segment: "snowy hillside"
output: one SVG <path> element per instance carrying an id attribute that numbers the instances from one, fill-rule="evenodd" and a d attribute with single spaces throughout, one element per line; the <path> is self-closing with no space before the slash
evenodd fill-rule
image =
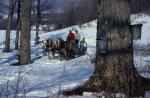
<path id="1" fill-rule="evenodd" d="M 142 47 L 146 48 L 150 47 L 150 16 L 145 15 L 141 14 L 137 15 L 133 15 L 131 18 L 132 22 L 132 24 L 136 24 L 140 23 L 143 24 L 142 31 L 141 39 L 139 40 L 134 41 L 134 44 L 135 48 L 144 48 Z"/>
<path id="2" fill-rule="evenodd" d="M 10 53 L 2 53 L 2 51 L 4 47 L 3 43 L 5 38 L 5 31 L 0 31 L 0 97 L 3 96 L 3 97 L 10 96 L 10 98 L 12 98 L 16 90 L 17 86 L 19 90 L 16 92 L 21 96 L 27 96 L 27 98 L 41 98 L 49 96 L 53 96 L 59 92 L 63 91 L 61 90 L 66 90 L 71 89 L 80 85 L 84 84 L 86 80 L 88 80 L 91 75 L 92 75 L 94 68 L 95 64 L 91 64 L 90 58 L 95 54 L 96 46 L 96 33 L 97 21 L 95 20 L 91 22 L 83 25 L 81 29 L 79 26 L 75 26 L 56 31 L 50 32 L 45 33 L 41 31 L 40 34 L 40 39 L 41 41 L 49 37 L 53 38 L 60 37 L 64 38 L 65 39 L 67 34 L 70 29 L 74 28 L 78 29 L 79 33 L 80 33 L 82 38 L 85 37 L 85 39 L 88 45 L 88 49 L 86 55 L 84 56 L 67 61 L 63 60 L 61 61 L 58 59 L 50 60 L 43 52 L 42 45 L 40 44 L 34 47 L 35 32 L 32 31 L 31 36 L 31 41 L 32 49 L 31 47 L 32 59 L 32 64 L 25 65 L 21 66 L 10 66 L 10 63 L 14 62 L 16 58 L 15 53 L 16 55 L 16 51 L 13 51 Z M 150 26 L 150 17 L 144 15 L 144 16 L 136 18 L 135 19 L 133 15 L 132 17 L 132 23 L 143 22 L 143 24 L 142 39 L 138 41 L 134 41 L 134 45 L 140 47 L 149 45 L 148 41 L 150 42 L 149 34 L 150 30 L 148 26 Z M 147 69 L 150 64 L 150 56 L 142 56 L 139 54 L 135 54 L 134 57 L 134 62 L 139 73 L 144 76 L 150 78 L 150 73 L 145 73 L 145 69 Z M 14 30 L 12 34 L 11 32 L 11 49 L 14 50 L 15 34 Z M 40 59 L 39 56 L 43 56 Z M 18 79 L 20 80 L 18 83 Z M 150 70 L 147 71 L 150 72 Z"/>
<path id="3" fill-rule="evenodd" d="M 94 69 L 95 64 L 91 64 L 90 59 L 92 55 L 93 55 L 95 51 L 96 33 L 96 21 L 94 21 L 90 23 L 91 27 L 87 26 L 90 24 L 85 24 L 82 30 L 78 28 L 80 27 L 76 26 L 75 26 L 79 31 L 81 33 L 81 37 L 85 37 L 88 44 L 88 50 L 87 55 L 77 58 L 73 60 L 65 61 L 60 61 L 59 59 L 53 60 L 49 60 L 47 56 L 44 56 L 43 50 L 41 44 L 34 46 L 35 32 L 32 32 L 31 38 L 32 50 L 31 49 L 32 55 L 32 59 L 33 63 L 28 65 L 20 66 L 9 66 L 11 62 L 15 61 L 15 50 L 8 54 L 2 52 L 4 45 L 3 46 L 4 38 L 4 31 L 1 31 L 0 42 L 1 43 L 0 47 L 0 65 L 1 63 L 0 70 L 0 90 L 7 87 L 8 85 L 9 96 L 13 95 L 14 93 L 15 88 L 17 84 L 17 81 L 16 81 L 18 77 L 22 77 L 22 79 L 19 85 L 19 88 L 24 88 L 21 90 L 19 90 L 19 95 L 20 93 L 22 97 L 23 96 L 25 95 L 23 90 L 27 91 L 26 92 L 26 96 L 44 97 L 50 95 L 54 95 L 58 92 L 62 90 L 71 89 L 79 85 L 83 85 L 85 81 L 89 79 L 89 78 L 92 74 Z M 46 33 L 40 33 L 40 40 L 43 40 L 49 37 L 56 37 L 60 36 L 64 38 L 65 38 L 68 32 L 72 27 L 52 32 Z M 11 49 L 14 49 L 15 35 L 14 30 L 11 36 Z M 2 96 L 5 96 L 7 89 L 6 89 L 2 92 Z M 39 54 L 43 58 L 38 58 Z"/>

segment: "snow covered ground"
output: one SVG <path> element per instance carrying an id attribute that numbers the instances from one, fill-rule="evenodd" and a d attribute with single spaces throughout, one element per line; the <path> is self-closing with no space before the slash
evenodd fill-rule
<path id="1" fill-rule="evenodd" d="M 31 47 L 32 59 L 33 63 L 28 65 L 18 66 L 10 66 L 10 63 L 14 61 L 16 57 L 15 55 L 17 51 L 13 51 L 11 53 L 7 54 L 8 53 L 2 53 L 2 51 L 4 47 L 3 43 L 5 34 L 4 36 L 5 31 L 1 31 L 0 46 L 0 76 L 0 96 L 4 96 L 9 95 L 11 96 L 15 93 L 16 85 L 18 84 L 19 92 L 20 96 L 37 97 L 45 97 L 50 95 L 54 95 L 60 91 L 65 90 L 71 89 L 80 85 L 84 84 L 85 81 L 89 79 L 89 78 L 92 74 L 94 69 L 95 64 L 91 64 L 90 60 L 91 56 L 95 53 L 96 31 L 96 21 L 90 22 L 91 26 L 91 27 L 86 26 L 89 24 L 85 24 L 83 29 L 79 29 L 80 28 L 76 26 L 79 30 L 81 34 L 81 37 L 85 37 L 87 42 L 88 42 L 88 50 L 87 55 L 71 60 L 67 61 L 53 60 L 49 60 L 47 56 L 44 56 L 43 50 L 41 44 L 34 46 L 35 32 L 32 32 L 31 36 L 32 42 L 31 40 L 32 49 Z M 43 33 L 40 34 L 40 40 L 43 40 L 49 37 L 61 37 L 65 38 L 68 32 L 72 27 L 60 30 L 58 30 L 53 32 Z M 15 36 L 14 30 L 11 36 L 11 49 L 13 50 L 14 48 Z M 18 83 L 18 78 L 21 78 L 20 82 Z M 38 58 L 38 56 L 42 56 L 42 58 Z M 9 90 L 9 94 L 5 93 L 8 92 Z"/>
<path id="2" fill-rule="evenodd" d="M 44 55 L 42 47 L 41 43 L 40 45 L 34 46 L 35 32 L 32 31 L 31 36 L 31 42 L 32 64 L 25 65 L 21 66 L 10 66 L 10 62 L 11 63 L 15 60 L 17 51 L 14 51 L 15 34 L 15 30 L 11 35 L 11 49 L 14 50 L 10 53 L 3 53 L 2 51 L 4 47 L 5 31 L 0 31 L 0 97 L 1 98 L 1 96 L 10 96 L 10 98 L 12 98 L 15 93 L 15 92 L 19 93 L 19 96 L 27 96 L 27 98 L 44 98 L 48 96 L 52 96 L 63 90 L 68 90 L 83 84 L 92 75 L 94 68 L 95 64 L 91 64 L 90 58 L 95 54 L 96 46 L 96 33 L 97 21 L 95 20 L 89 23 L 85 24 L 84 24 L 82 28 L 79 28 L 79 26 L 73 26 L 80 32 L 81 36 L 86 38 L 86 41 L 88 45 L 88 49 L 86 55 L 72 60 L 66 61 L 61 61 L 57 59 L 53 60 L 48 59 L 48 57 Z M 134 40 L 134 45 L 139 47 L 143 47 L 147 46 L 150 42 L 150 30 L 148 26 L 150 26 L 150 17 L 144 15 L 135 19 L 133 15 L 132 17 L 132 23 L 136 23 L 141 22 L 143 23 L 142 38 L 141 40 L 135 41 Z M 136 66 L 136 67 L 140 74 L 146 77 L 150 77 L 150 56 L 146 56 L 139 54 L 135 54 L 134 58 L 134 62 Z M 67 36 L 69 30 L 73 28 L 71 27 L 51 32 L 43 33 L 41 30 L 40 35 L 40 40 L 43 40 L 49 37 L 55 38 L 60 36 L 64 38 L 65 40 L 66 34 Z M 42 59 L 37 57 L 42 56 Z M 18 90 L 16 90 L 16 87 L 18 87 Z M 148 72 L 145 71 L 147 70 Z"/>
<path id="3" fill-rule="evenodd" d="M 150 49 L 150 17 L 144 14 L 137 14 L 139 15 L 134 15 L 131 17 L 132 23 L 133 24 L 139 24 L 137 23 L 143 24 L 141 38 L 140 40 L 134 40 L 134 47 L 137 48 L 145 48 L 149 47 Z"/>
<path id="4" fill-rule="evenodd" d="M 141 38 L 140 40 L 135 40 L 133 41 L 134 45 L 135 52 L 134 57 L 134 63 L 138 71 L 141 75 L 145 77 L 150 78 L 150 55 L 147 54 L 149 54 L 148 52 L 146 53 L 147 52 L 139 53 L 141 52 L 137 50 L 146 50 L 150 51 L 149 48 L 150 50 L 150 27 L 149 29 L 150 25 L 150 16 L 143 14 L 139 14 L 137 15 L 132 15 L 131 19 L 131 23 L 134 24 L 143 24 Z"/>

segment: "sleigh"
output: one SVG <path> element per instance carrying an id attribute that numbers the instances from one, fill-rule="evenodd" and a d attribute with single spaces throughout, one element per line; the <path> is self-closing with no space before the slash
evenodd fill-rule
<path id="1" fill-rule="evenodd" d="M 62 60 L 63 59 L 67 60 L 79 57 L 80 56 L 85 55 L 85 54 L 87 50 L 87 44 L 85 41 L 83 45 L 80 45 L 80 46 L 74 43 L 72 43 L 72 44 L 66 41 L 63 42 L 59 44 L 61 45 L 64 44 L 64 47 L 62 48 L 55 48 L 57 47 L 54 48 L 50 47 L 47 49 L 45 49 L 48 55 L 48 58 L 51 59 L 58 59 Z"/>

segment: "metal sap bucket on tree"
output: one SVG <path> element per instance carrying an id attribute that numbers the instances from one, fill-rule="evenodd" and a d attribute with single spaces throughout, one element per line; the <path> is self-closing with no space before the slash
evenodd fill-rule
<path id="1" fill-rule="evenodd" d="M 98 47 L 99 54 L 106 54 L 108 50 L 108 42 L 106 38 L 104 37 L 97 39 Z"/>
<path id="2" fill-rule="evenodd" d="M 143 24 L 133 24 L 135 25 L 130 25 L 130 27 L 132 35 L 133 40 L 140 40 L 141 38 L 142 28 Z"/>

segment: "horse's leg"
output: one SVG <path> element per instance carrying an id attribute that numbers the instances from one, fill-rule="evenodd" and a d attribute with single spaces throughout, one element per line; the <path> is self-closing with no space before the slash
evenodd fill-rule
<path id="1" fill-rule="evenodd" d="M 58 49 L 58 55 L 60 59 L 62 56 L 62 54 L 61 49 Z"/>
<path id="2" fill-rule="evenodd" d="M 65 59 L 66 59 L 66 51 L 63 50 L 61 53 L 62 58 Z"/>
<path id="3" fill-rule="evenodd" d="M 67 60 L 69 57 L 69 53 L 66 49 L 66 54 L 65 59 Z"/>
<path id="4" fill-rule="evenodd" d="M 67 52 L 65 48 L 63 50 L 63 58 L 65 58 L 66 60 L 67 56 Z"/>
<path id="5" fill-rule="evenodd" d="M 64 54 L 66 55 L 64 55 L 66 60 L 68 57 L 68 53 L 66 49 Z"/>
<path id="6" fill-rule="evenodd" d="M 70 60 L 72 57 L 72 51 L 70 49 L 68 52 L 69 56 L 68 57 Z"/>
<path id="7" fill-rule="evenodd" d="M 63 54 L 61 50 L 59 53 L 60 54 L 60 58 L 63 58 Z"/>
<path id="8" fill-rule="evenodd" d="M 65 59 L 67 59 L 67 51 L 65 51 Z"/>
<path id="9" fill-rule="evenodd" d="M 55 55 L 55 49 L 51 49 L 52 53 L 53 58 Z"/>
<path id="10" fill-rule="evenodd" d="M 49 47 L 47 45 L 45 48 L 44 54 L 45 56 L 49 53 L 48 52 Z"/>
<path id="11" fill-rule="evenodd" d="M 70 59 L 71 56 L 70 51 L 71 50 L 68 50 L 67 55 L 67 59 Z"/>
<path id="12" fill-rule="evenodd" d="M 46 48 L 46 46 L 43 51 L 43 55 L 46 56 L 47 53 Z"/>
<path id="13" fill-rule="evenodd" d="M 81 55 L 81 50 L 79 49 L 78 53 L 78 57 L 82 56 Z"/>

